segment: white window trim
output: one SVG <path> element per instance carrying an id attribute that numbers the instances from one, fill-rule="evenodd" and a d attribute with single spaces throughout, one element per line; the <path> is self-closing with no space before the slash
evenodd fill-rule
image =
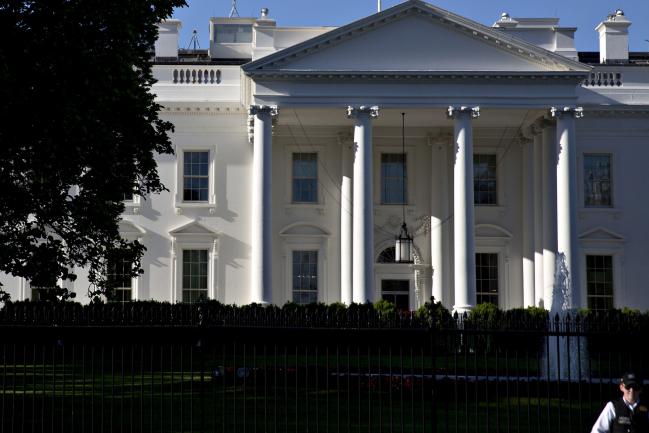
<path id="1" fill-rule="evenodd" d="M 285 184 L 285 195 L 284 197 L 285 209 L 300 208 L 310 208 L 323 212 L 325 205 L 325 196 L 322 184 L 322 169 L 325 150 L 324 146 L 314 145 L 301 146 L 295 145 L 285 145 L 285 164 L 286 169 Z M 306 202 L 292 202 L 293 194 L 293 153 L 316 153 L 317 177 L 317 202 L 310 203 Z"/>
<path id="2" fill-rule="evenodd" d="M 475 204 L 475 208 L 484 209 L 493 209 L 504 210 L 507 206 L 506 201 L 505 186 L 505 168 L 504 159 L 505 151 L 502 147 L 484 146 L 480 146 L 478 147 L 474 147 L 473 155 L 495 155 L 496 157 L 496 190 L 497 202 L 495 205 Z M 472 157 L 472 169 L 473 167 L 473 156 Z"/>
<path id="3" fill-rule="evenodd" d="M 176 187 L 175 196 L 175 214 L 182 214 L 184 209 L 209 209 L 209 214 L 216 214 L 216 208 L 215 182 L 216 158 L 216 150 L 215 146 L 189 146 L 185 147 L 177 146 L 176 151 Z M 183 201 L 184 185 L 184 156 L 185 152 L 204 152 L 208 151 L 208 200 L 203 202 L 187 201 Z"/>
<path id="4" fill-rule="evenodd" d="M 588 307 L 586 255 L 607 255 L 612 256 L 613 276 L 613 308 L 625 305 L 624 299 L 629 299 L 626 290 L 624 278 L 624 239 L 585 239 L 581 238 L 579 242 L 580 246 L 580 262 L 581 292 L 581 306 Z"/>
<path id="5" fill-rule="evenodd" d="M 280 231 L 279 235 L 283 242 L 283 264 L 284 273 L 283 277 L 284 299 L 278 302 L 293 301 L 292 272 L 292 261 L 293 251 L 318 251 L 318 284 L 317 288 L 318 292 L 317 297 L 318 302 L 330 303 L 339 300 L 332 297 L 329 292 L 328 281 L 328 265 L 327 254 L 329 233 L 321 228 L 310 223 L 296 223 L 288 226 Z M 317 234 L 295 234 L 291 233 L 292 229 L 302 226 L 311 226 L 322 233 Z"/>
<path id="6" fill-rule="evenodd" d="M 498 226 L 487 224 L 476 224 L 475 253 L 494 253 L 498 254 L 498 285 L 499 289 L 498 296 L 498 307 L 502 309 L 506 309 L 519 307 L 519 305 L 512 305 L 510 289 L 510 242 L 512 237 L 510 233 Z M 481 229 L 489 230 L 493 234 L 489 235 L 478 235 Z"/>
<path id="7" fill-rule="evenodd" d="M 172 302 L 182 302 L 182 251 L 189 249 L 199 249 L 208 251 L 208 298 L 218 300 L 217 271 L 216 263 L 218 259 L 219 234 L 213 230 L 206 227 L 195 221 L 171 232 L 171 279 L 172 285 L 170 298 Z M 195 233 L 189 232 L 182 232 L 183 228 L 193 225 L 198 225 L 205 229 Z"/>
<path id="8" fill-rule="evenodd" d="M 620 211 L 616 199 L 619 195 L 617 189 L 617 182 L 615 181 L 616 167 L 616 155 L 612 150 L 600 148 L 591 148 L 579 153 L 577 157 L 578 175 L 579 189 L 578 187 L 579 207 L 579 212 L 608 213 L 616 213 Z M 609 155 L 610 159 L 610 171 L 611 193 L 611 205 L 607 206 L 586 206 L 585 201 L 586 196 L 585 191 L 585 155 Z"/>
<path id="9" fill-rule="evenodd" d="M 374 183 L 374 205 L 382 209 L 386 209 L 398 207 L 400 210 L 403 204 L 399 204 L 383 203 L 381 193 L 382 180 L 381 171 L 381 158 L 383 154 L 403 154 L 403 147 L 395 145 L 382 145 L 374 147 L 377 148 L 373 155 Z M 405 205 L 408 210 L 416 208 L 415 193 L 415 180 L 417 177 L 415 160 L 416 146 L 411 144 L 406 144 L 405 148 L 407 177 L 406 178 L 406 201 Z"/>
<path id="10" fill-rule="evenodd" d="M 140 210 L 141 202 L 141 196 L 137 194 L 133 194 L 132 199 L 128 200 L 124 200 L 123 203 L 125 207 L 125 211 L 129 211 L 133 213 L 134 214 L 138 214 Z"/>

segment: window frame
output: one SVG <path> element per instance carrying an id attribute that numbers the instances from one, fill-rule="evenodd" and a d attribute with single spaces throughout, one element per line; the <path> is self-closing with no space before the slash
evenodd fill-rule
<path id="1" fill-rule="evenodd" d="M 295 295 L 296 291 L 294 283 L 295 273 L 294 275 L 293 269 L 295 265 L 295 253 L 316 253 L 316 287 L 315 291 L 316 297 L 316 302 L 318 302 L 320 297 L 320 288 L 319 284 L 320 280 L 319 270 L 320 266 L 320 255 L 318 249 L 309 249 L 303 250 L 295 248 L 291 250 L 290 259 L 291 273 L 290 277 L 291 289 L 291 302 L 295 302 Z M 297 290 L 297 292 L 312 292 L 312 290 Z M 304 303 L 299 305 L 305 305 Z"/>
<path id="2" fill-rule="evenodd" d="M 209 209 L 210 214 L 214 214 L 216 210 L 215 181 L 216 151 L 216 146 L 209 146 L 190 145 L 186 146 L 177 146 L 176 151 L 176 178 L 175 205 L 175 210 L 176 214 L 182 214 L 184 209 L 190 209 L 194 208 L 201 209 Z M 205 201 L 184 201 L 184 157 L 187 152 L 208 152 L 208 199 Z"/>
<path id="3" fill-rule="evenodd" d="M 491 152 L 481 151 L 479 152 L 474 152 L 472 156 L 472 167 L 474 172 L 473 177 L 473 190 L 474 198 L 473 202 L 474 206 L 481 206 L 488 207 L 492 208 L 501 206 L 499 193 L 500 187 L 499 170 L 498 163 L 498 154 L 495 152 Z M 475 157 L 484 157 L 486 156 L 493 157 L 495 161 L 494 169 L 495 171 L 494 182 L 495 180 L 495 189 L 494 193 L 496 202 L 494 203 L 476 203 L 475 176 Z"/>
<path id="4" fill-rule="evenodd" d="M 581 153 L 579 162 L 581 167 L 580 174 L 581 186 L 580 190 L 581 194 L 581 206 L 587 210 L 599 209 L 608 210 L 615 208 L 615 183 L 613 178 L 614 176 L 614 156 L 613 152 L 604 150 L 601 151 L 594 149 Z M 590 205 L 586 204 L 587 197 L 586 190 L 586 169 L 585 165 L 587 156 L 609 156 L 609 180 L 610 204 L 606 205 Z"/>
<path id="5" fill-rule="evenodd" d="M 315 205 L 320 204 L 320 179 L 318 167 L 319 163 L 319 153 L 316 151 L 306 151 L 300 150 L 298 151 L 291 151 L 290 156 L 290 203 L 294 205 Z M 315 194 L 316 196 L 314 201 L 295 201 L 295 194 L 294 183 L 296 179 L 294 169 L 295 156 L 299 154 L 304 154 L 315 155 Z M 299 179 L 311 179 L 313 178 L 302 177 Z"/>
<path id="6" fill-rule="evenodd" d="M 323 181 L 326 181 L 321 175 L 321 166 L 326 155 L 326 151 L 325 147 L 318 145 L 307 145 L 301 146 L 294 144 L 288 144 L 284 146 L 285 152 L 285 156 L 284 160 L 285 166 L 285 187 L 284 200 L 286 212 L 290 213 L 292 209 L 313 209 L 323 215 L 326 199 L 323 188 Z M 316 153 L 317 175 L 317 193 L 317 202 L 293 202 L 293 153 Z"/>
<path id="7" fill-rule="evenodd" d="M 403 149 L 401 145 L 389 144 L 390 145 L 381 144 L 377 144 L 377 139 L 375 139 L 373 157 L 373 172 L 376 174 L 373 176 L 374 200 L 375 209 L 391 212 L 398 207 L 405 206 L 407 214 L 411 214 L 416 208 L 417 198 L 415 184 L 415 179 L 417 179 L 417 169 L 415 161 L 417 161 L 417 144 L 407 142 L 405 146 L 406 162 L 406 204 L 384 204 L 382 201 L 382 187 L 381 164 L 382 154 L 403 154 Z M 391 139 L 391 144 L 396 141 Z"/>
<path id="8" fill-rule="evenodd" d="M 193 221 L 170 232 L 171 238 L 171 279 L 172 283 L 171 292 L 171 302 L 182 302 L 183 274 L 183 261 L 182 256 L 183 250 L 208 250 L 208 299 L 212 300 L 223 300 L 219 295 L 219 289 L 217 283 L 217 268 L 219 241 L 219 233 L 212 229 L 201 224 L 197 221 Z"/>
<path id="9" fill-rule="evenodd" d="M 513 234 L 502 227 L 492 224 L 476 224 L 475 229 L 475 253 L 494 253 L 498 254 L 498 308 L 504 309 L 515 308 L 523 305 L 522 290 L 520 292 L 520 299 L 515 302 L 515 298 L 511 292 L 510 271 L 510 245 L 513 238 Z"/>
<path id="10" fill-rule="evenodd" d="M 391 152 L 381 151 L 379 154 L 379 198 L 381 206 L 409 206 L 409 202 L 410 190 L 409 186 L 410 182 L 408 156 L 408 152 Z M 384 195 L 385 187 L 383 168 L 383 158 L 388 155 L 392 156 L 396 155 L 404 157 L 402 169 L 402 173 L 405 172 L 405 193 L 403 198 L 403 202 L 386 202 Z"/>
<path id="11" fill-rule="evenodd" d="M 474 142 L 474 149 L 472 157 L 472 169 L 473 167 L 473 155 L 479 155 L 490 154 L 496 156 L 496 192 L 497 204 L 491 205 L 475 204 L 475 189 L 474 192 L 474 208 L 477 210 L 487 210 L 489 209 L 502 211 L 507 207 L 507 203 L 505 189 L 505 181 L 507 168 L 504 162 L 505 150 L 499 146 L 476 146 Z"/>
<path id="12" fill-rule="evenodd" d="M 497 281 L 497 289 L 498 289 L 496 293 L 497 301 L 495 305 L 500 308 L 502 304 L 502 296 L 503 292 L 502 288 L 501 253 L 497 251 L 487 251 L 488 249 L 479 252 L 477 248 L 475 252 L 476 257 L 475 258 L 476 290 L 476 305 L 480 304 L 477 299 L 478 295 L 478 289 L 477 285 L 478 275 L 477 269 L 478 267 L 477 254 L 487 254 L 496 256 L 497 275 L 496 283 Z M 485 293 L 489 296 L 489 292 L 480 292 Z"/>
<path id="13" fill-rule="evenodd" d="M 611 298 L 611 308 L 615 308 L 616 304 L 615 296 L 616 298 L 616 291 L 617 292 L 615 283 L 616 279 L 616 272 L 615 259 L 614 254 L 608 253 L 604 253 L 596 254 L 588 252 L 583 254 L 584 271 L 584 280 L 586 300 L 584 306 L 590 309 L 588 301 L 590 297 L 605 298 Z M 609 296 L 590 295 L 588 292 L 588 257 L 610 257 L 611 263 L 611 295 Z M 606 311 L 604 310 L 596 310 L 599 311 Z"/>
<path id="14" fill-rule="evenodd" d="M 625 299 L 629 299 L 626 289 L 624 274 L 624 257 L 625 253 L 624 248 L 625 240 L 614 233 L 601 227 L 597 227 L 579 236 L 579 265 L 581 292 L 580 306 L 588 306 L 588 294 L 586 264 L 586 255 L 608 255 L 612 256 L 613 275 L 613 308 L 618 308 L 625 305 Z M 604 235 L 598 238 L 598 233 Z"/>

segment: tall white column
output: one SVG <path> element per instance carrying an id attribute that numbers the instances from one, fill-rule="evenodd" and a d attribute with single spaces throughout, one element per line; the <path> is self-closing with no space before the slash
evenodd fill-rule
<path id="1" fill-rule="evenodd" d="M 444 184 L 443 180 L 446 176 L 446 171 L 447 155 L 446 150 L 450 141 L 450 136 L 441 135 L 431 140 L 431 205 L 430 230 L 431 252 L 432 278 L 432 289 L 431 293 L 435 300 L 446 304 L 450 301 L 444 297 L 444 271 L 443 267 L 444 261 L 443 234 L 447 221 L 447 208 L 445 204 Z"/>
<path id="2" fill-rule="evenodd" d="M 543 144 L 542 129 L 538 126 L 533 126 L 533 133 L 534 137 L 533 146 L 534 170 L 534 266 L 535 288 L 535 296 L 534 303 L 538 306 L 543 297 L 543 215 L 542 211 L 543 195 L 543 188 L 542 190 L 543 180 L 542 170 L 543 164 Z"/>
<path id="3" fill-rule="evenodd" d="M 534 178 L 534 163 L 533 140 L 526 138 L 522 138 L 523 154 L 523 210 L 522 214 L 523 218 L 523 307 L 535 306 L 535 275 L 534 252 Z"/>
<path id="4" fill-rule="evenodd" d="M 556 209 L 557 201 L 556 194 L 557 190 L 556 173 L 557 160 L 556 159 L 556 130 L 554 125 L 550 122 L 544 121 L 543 126 L 542 138 L 543 144 L 543 198 L 542 205 L 543 227 L 543 307 L 548 310 L 552 307 L 556 260 L 557 242 L 557 216 Z"/>
<path id="5" fill-rule="evenodd" d="M 378 107 L 359 106 L 361 107 L 348 107 L 347 116 L 355 120 L 354 136 L 353 185 L 353 254 L 353 301 L 357 303 L 374 302 L 375 298 L 374 283 L 374 246 L 373 233 L 374 229 L 373 216 L 373 191 L 372 184 L 373 180 L 372 167 L 372 119 L 377 118 L 379 111 Z"/>
<path id="6" fill-rule="evenodd" d="M 479 117 L 479 107 L 448 107 L 448 117 L 454 119 L 454 153 L 455 157 L 454 170 L 454 275 L 455 303 L 453 310 L 459 313 L 470 311 L 476 304 L 475 259 L 475 235 L 474 212 L 473 169 L 472 119 Z"/>
<path id="7" fill-rule="evenodd" d="M 557 150 L 558 158 L 556 170 L 557 176 L 557 238 L 558 268 L 557 282 L 561 281 L 566 291 L 571 297 L 563 301 L 562 308 L 579 308 L 581 303 L 578 266 L 577 221 L 577 188 L 576 177 L 577 173 L 576 150 L 575 119 L 583 117 L 583 111 L 581 107 L 572 107 L 556 108 L 552 107 L 551 112 L 553 117 L 557 119 L 556 131 L 557 137 Z"/>
<path id="8" fill-rule="evenodd" d="M 249 108 L 249 113 L 254 119 L 253 155 L 252 196 L 252 267 L 251 290 L 251 302 L 264 304 L 272 302 L 272 250 L 271 199 L 272 159 L 272 117 L 278 115 L 278 108 L 274 106 L 264 106 L 254 105 Z"/>
<path id="9" fill-rule="evenodd" d="M 352 237 L 352 205 L 352 184 L 351 171 L 352 173 L 351 160 L 352 157 L 350 148 L 351 138 L 343 137 L 338 137 L 341 145 L 342 163 L 342 168 L 340 213 L 341 233 L 340 237 L 341 247 L 340 255 L 341 277 L 341 303 L 350 304 L 353 302 L 352 259 L 352 250 L 353 246 Z"/>

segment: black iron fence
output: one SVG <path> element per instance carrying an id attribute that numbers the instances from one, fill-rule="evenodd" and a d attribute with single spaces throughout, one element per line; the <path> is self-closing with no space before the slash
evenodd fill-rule
<path id="1" fill-rule="evenodd" d="M 368 308 L 308 311 L 253 307 L 241 310 L 218 306 L 47 306 L 25 303 L 0 310 L 2 341 L 0 349 L 1 376 L 0 427 L 2 432 L 413 432 L 569 432 L 588 431 L 605 402 L 618 394 L 616 382 L 624 371 L 632 369 L 646 377 L 648 360 L 643 326 L 605 317 L 589 322 L 568 316 L 541 322 L 518 317 L 490 325 L 460 318 L 437 320 L 412 314 L 383 316 Z"/>

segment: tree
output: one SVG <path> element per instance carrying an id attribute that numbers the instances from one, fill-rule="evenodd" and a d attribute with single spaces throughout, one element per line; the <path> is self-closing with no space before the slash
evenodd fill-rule
<path id="1" fill-rule="evenodd" d="M 159 21 L 171 15 L 173 8 L 186 5 L 184 0 L 0 0 L 0 25 L 3 42 L 0 46 L 0 232 L 0 271 L 29 279 L 34 286 L 43 286 L 59 279 L 75 280 L 72 268 L 87 267 L 91 283 L 106 288 L 105 258 L 116 255 L 132 261 L 134 275 L 140 272 L 140 258 L 145 250 L 144 245 L 120 239 L 118 225 L 125 195 L 137 194 L 143 197 L 165 190 L 158 176 L 154 153 L 174 153 L 168 135 L 173 125 L 158 118 L 159 107 L 150 91 L 153 82 L 151 59 Z"/>

